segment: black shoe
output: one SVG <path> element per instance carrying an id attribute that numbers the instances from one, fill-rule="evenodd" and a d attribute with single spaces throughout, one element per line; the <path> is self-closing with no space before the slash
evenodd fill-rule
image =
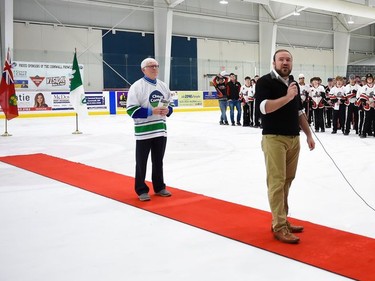
<path id="1" fill-rule="evenodd" d="M 235 123 L 232 123 L 232 126 L 235 126 Z"/>
<path id="2" fill-rule="evenodd" d="M 219 124 L 221 125 L 224 125 L 224 122 L 222 121 L 221 120 Z"/>
<path id="3" fill-rule="evenodd" d="M 325 132 L 325 129 L 321 129 L 321 132 Z"/>
<path id="4" fill-rule="evenodd" d="M 225 121 L 224 123 L 225 125 L 229 125 L 228 121 Z"/>
<path id="5" fill-rule="evenodd" d="M 344 135 L 349 135 L 349 132 L 344 132 Z"/>
<path id="6" fill-rule="evenodd" d="M 336 134 L 338 132 L 336 131 L 332 131 L 331 134 Z"/>
<path id="7" fill-rule="evenodd" d="M 366 138 L 366 135 L 365 134 L 361 134 L 360 137 L 361 138 Z"/>
<path id="8" fill-rule="evenodd" d="M 241 123 L 239 122 L 235 123 L 239 126 L 241 126 Z"/>

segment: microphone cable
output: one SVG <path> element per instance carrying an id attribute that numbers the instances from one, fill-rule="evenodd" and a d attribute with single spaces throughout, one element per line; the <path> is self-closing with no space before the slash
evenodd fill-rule
<path id="1" fill-rule="evenodd" d="M 326 154 L 330 159 L 336 168 L 342 176 L 346 182 L 352 190 L 364 203 L 366 205 L 373 211 L 375 211 L 375 208 L 366 201 L 353 186 L 344 174 L 336 162 L 330 154 L 325 147 L 322 142 L 314 131 L 311 128 L 309 124 L 309 128 L 317 140 L 320 144 Z M 308 119 L 306 114 L 304 112 L 304 116 L 307 122 L 308 123 Z"/>

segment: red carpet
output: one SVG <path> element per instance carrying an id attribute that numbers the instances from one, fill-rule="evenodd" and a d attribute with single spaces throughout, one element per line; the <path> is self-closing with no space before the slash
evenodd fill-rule
<path id="1" fill-rule="evenodd" d="M 297 245 L 287 245 L 274 240 L 270 231 L 270 213 L 263 211 L 174 188 L 168 188 L 174 193 L 172 198 L 163 198 L 152 196 L 152 202 L 141 202 L 137 199 L 133 189 L 134 178 L 43 154 L 26 155 L 0 157 L 0 161 L 100 195 L 164 216 L 258 248 L 262 249 L 347 277 L 358 280 L 375 280 L 375 239 L 330 228 L 305 221 L 293 220 L 294 224 L 301 224 L 305 226 L 305 232 L 300 234 L 301 242 Z"/>

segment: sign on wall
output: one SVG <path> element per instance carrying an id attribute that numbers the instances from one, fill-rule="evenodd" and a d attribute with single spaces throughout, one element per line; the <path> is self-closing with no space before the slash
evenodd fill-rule
<path id="1" fill-rule="evenodd" d="M 21 90 L 16 93 L 18 100 L 18 107 L 19 111 L 27 112 L 28 111 L 48 111 L 69 110 L 73 110 L 73 107 L 69 99 L 70 92 L 50 91 L 23 91 Z M 87 102 L 87 107 L 90 111 L 97 110 L 108 110 L 109 104 L 108 96 L 104 95 L 103 92 L 86 92 L 85 94 Z"/>
<path id="2" fill-rule="evenodd" d="M 72 64 L 58 63 L 29 62 L 22 61 L 15 61 L 12 63 L 12 67 L 15 83 L 16 91 L 23 89 L 46 91 L 69 91 L 70 83 L 70 79 L 72 71 Z M 83 76 L 83 65 L 79 65 L 82 78 Z"/>
<path id="3" fill-rule="evenodd" d="M 203 92 L 201 91 L 179 91 L 177 92 L 178 102 L 178 106 L 181 107 L 202 107 L 203 105 Z"/>

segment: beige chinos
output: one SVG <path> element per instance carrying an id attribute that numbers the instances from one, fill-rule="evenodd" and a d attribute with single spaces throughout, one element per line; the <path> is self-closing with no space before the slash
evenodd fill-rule
<path id="1" fill-rule="evenodd" d="M 287 222 L 288 208 L 288 195 L 291 183 L 295 177 L 297 167 L 300 148 L 300 143 L 299 136 L 267 135 L 263 135 L 262 140 L 262 149 L 264 153 L 267 173 L 267 181 L 269 202 L 272 214 L 272 225 L 275 232 L 276 232 L 290 224 Z"/>

